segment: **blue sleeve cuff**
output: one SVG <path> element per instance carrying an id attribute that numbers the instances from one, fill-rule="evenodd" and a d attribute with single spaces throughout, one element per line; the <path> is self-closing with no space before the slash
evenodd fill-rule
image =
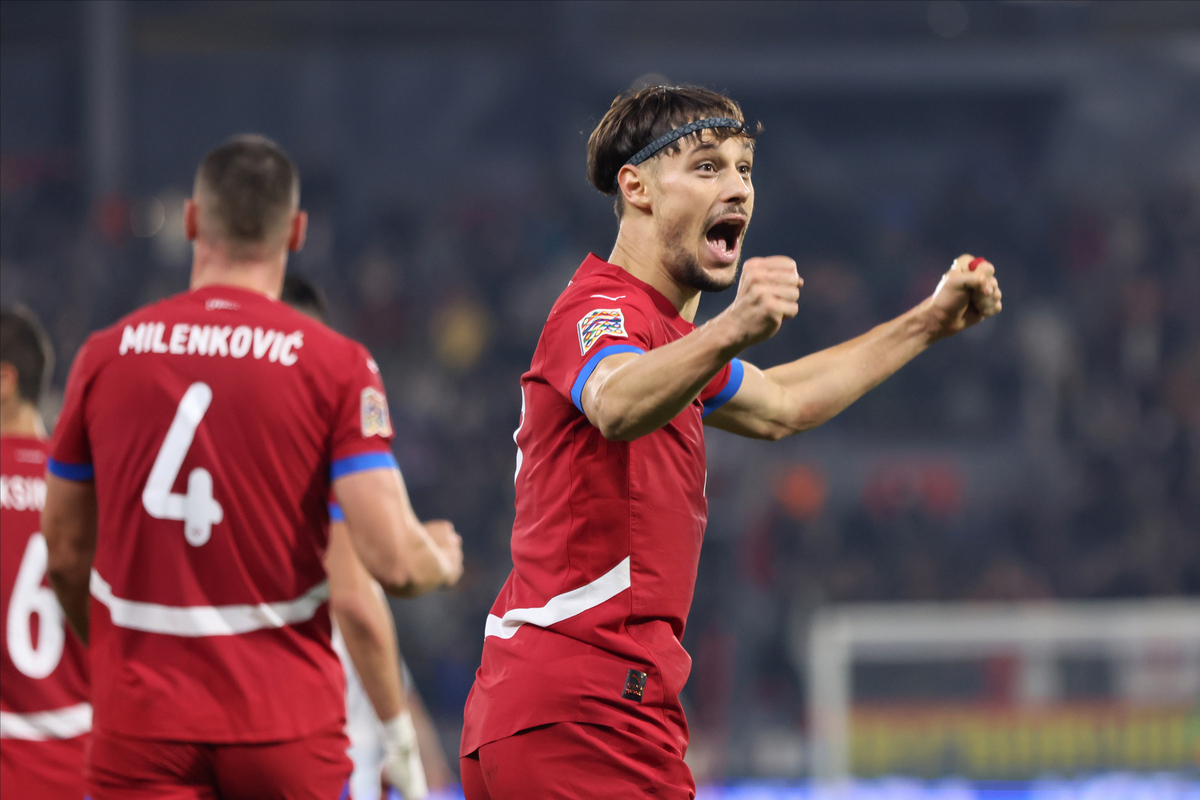
<path id="1" fill-rule="evenodd" d="M 729 378 L 725 386 L 720 392 L 703 403 L 704 407 L 703 416 L 706 416 L 722 406 L 734 397 L 740 388 L 744 378 L 744 365 L 739 359 L 733 358 L 730 363 L 731 368 Z"/>
<path id="2" fill-rule="evenodd" d="M 612 355 L 630 352 L 644 355 L 645 349 L 632 345 L 610 345 L 596 352 L 580 371 L 571 389 L 571 401 L 582 414 L 581 397 L 584 385 L 602 359 Z"/>
<path id="3" fill-rule="evenodd" d="M 359 472 L 377 469 L 398 469 L 398 465 L 393 455 L 389 452 L 371 452 L 335 460 L 331 463 L 330 472 L 331 481 Z"/>
<path id="4" fill-rule="evenodd" d="M 335 502 L 329 502 L 328 506 L 328 510 L 330 522 L 345 522 L 345 516 L 343 511 L 339 504 Z"/>
<path id="5" fill-rule="evenodd" d="M 92 464 L 74 464 L 57 461 L 52 458 L 47 458 L 47 470 L 57 477 L 68 480 L 84 482 L 94 480 L 94 468 Z"/>

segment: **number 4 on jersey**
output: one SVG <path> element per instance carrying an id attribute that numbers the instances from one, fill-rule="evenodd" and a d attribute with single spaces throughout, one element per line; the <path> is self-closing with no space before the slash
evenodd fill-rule
<path id="1" fill-rule="evenodd" d="M 188 474 L 187 495 L 172 493 L 172 489 L 199 425 L 212 400 L 212 390 L 206 383 L 198 382 L 190 386 L 181 400 L 171 425 L 155 460 L 142 495 L 142 502 L 147 512 L 156 519 L 183 521 L 185 537 L 188 543 L 197 547 L 204 545 L 210 538 L 212 527 L 223 520 L 223 508 L 212 495 L 213 481 L 209 471 L 198 466 Z"/>

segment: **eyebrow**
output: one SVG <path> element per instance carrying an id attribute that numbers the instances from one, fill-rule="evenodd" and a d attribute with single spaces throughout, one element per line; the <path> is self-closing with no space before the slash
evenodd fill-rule
<path id="1" fill-rule="evenodd" d="M 710 142 L 702 142 L 694 146 L 693 150 L 688 153 L 689 156 L 701 152 L 715 150 L 719 149 L 723 142 Z M 743 155 L 748 151 L 754 153 L 754 142 L 752 140 L 745 143 L 743 149 Z"/>

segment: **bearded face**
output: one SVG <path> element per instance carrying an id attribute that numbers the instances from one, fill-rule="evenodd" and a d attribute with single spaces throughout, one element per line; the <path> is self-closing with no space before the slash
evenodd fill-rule
<path id="1" fill-rule="evenodd" d="M 751 143 L 737 136 L 719 142 L 710 137 L 687 141 L 678 152 L 660 154 L 651 170 L 655 187 L 654 212 L 660 257 L 674 280 L 682 286 L 709 292 L 724 291 L 736 282 L 741 254 L 741 247 L 753 208 L 753 189 L 750 176 L 753 154 Z"/>
<path id="2" fill-rule="evenodd" d="M 735 284 L 740 263 L 740 247 L 750 215 L 739 205 L 713 213 L 701 227 L 704 232 L 704 246 L 697 249 L 694 232 L 684 220 L 664 221 L 660 228 L 660 239 L 665 266 L 680 285 L 703 292 L 722 292 Z M 705 248 L 716 249 L 723 255 L 732 255 L 732 263 L 724 257 L 715 264 L 702 264 L 701 257 Z M 730 221 L 730 215 L 746 220 L 741 223 Z"/>

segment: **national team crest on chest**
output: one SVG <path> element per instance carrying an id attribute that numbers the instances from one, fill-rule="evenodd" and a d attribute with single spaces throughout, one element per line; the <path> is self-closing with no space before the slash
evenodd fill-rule
<path id="1" fill-rule="evenodd" d="M 624 326 L 623 311 L 619 308 L 614 309 L 597 309 L 590 312 L 580 319 L 577 326 L 581 350 L 581 354 L 585 354 L 596 341 L 603 336 L 609 336 L 629 338 Z"/>
<path id="2" fill-rule="evenodd" d="M 361 394 L 361 424 L 362 434 L 364 438 L 376 435 L 383 436 L 390 436 L 392 432 L 386 399 L 383 393 L 372 387 L 366 387 Z"/>

